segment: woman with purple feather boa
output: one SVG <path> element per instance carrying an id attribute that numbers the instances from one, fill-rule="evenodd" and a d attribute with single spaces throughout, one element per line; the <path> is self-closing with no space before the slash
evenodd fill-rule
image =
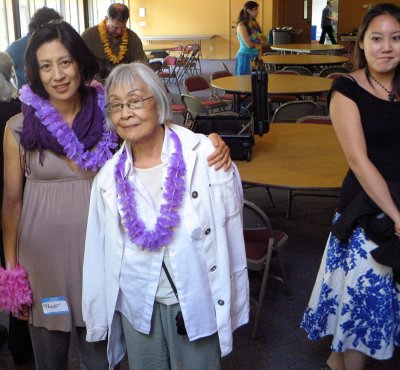
<path id="1" fill-rule="evenodd" d="M 232 332 L 248 321 L 249 301 L 247 267 L 242 228 L 242 194 L 239 173 L 234 165 L 227 171 L 215 171 L 208 166 L 206 158 L 214 148 L 206 137 L 170 123 L 171 111 L 169 99 L 161 82 L 148 66 L 138 63 L 116 66 L 105 83 L 107 120 L 110 125 L 124 141 L 121 148 L 104 166 L 95 178 L 91 194 L 85 250 L 83 274 L 83 316 L 87 329 L 87 340 L 94 342 L 108 338 L 108 356 L 111 367 L 117 364 L 127 352 L 130 369 L 220 369 L 219 357 L 227 355 L 232 349 Z"/>
<path id="2" fill-rule="evenodd" d="M 10 119 L 5 130 L 4 143 L 4 170 L 3 229 L 5 254 L 7 269 L 0 269 L 0 310 L 10 311 L 16 316 L 29 321 L 29 328 L 34 350 L 36 369 L 68 369 L 68 356 L 71 332 L 76 331 L 81 369 L 108 369 L 106 337 L 96 343 L 87 343 L 85 325 L 82 315 L 82 273 L 86 228 L 92 182 L 97 172 L 113 154 L 119 145 L 119 139 L 116 133 L 108 130 L 104 117 L 104 90 L 102 85 L 92 80 L 99 68 L 96 60 L 79 35 L 68 23 L 60 21 L 47 23 L 32 34 L 25 54 L 25 67 L 28 84 L 21 89 L 22 113 Z M 216 151 L 210 158 L 210 165 L 217 163 L 216 167 L 230 166 L 229 150 L 217 137 Z"/>

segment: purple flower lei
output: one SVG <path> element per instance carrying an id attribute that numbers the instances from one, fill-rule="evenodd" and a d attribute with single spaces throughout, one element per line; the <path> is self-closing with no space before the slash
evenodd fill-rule
<path id="1" fill-rule="evenodd" d="M 116 165 L 114 174 L 116 182 L 116 187 L 118 202 L 120 206 L 122 215 L 122 223 L 127 234 L 132 243 L 141 246 L 143 250 L 147 250 L 154 252 L 158 250 L 169 243 L 173 235 L 173 230 L 180 222 L 179 210 L 181 206 L 185 190 L 185 182 L 186 166 L 183 157 L 181 143 L 176 133 L 170 130 L 170 136 L 174 144 L 175 152 L 171 155 L 164 186 L 163 198 L 167 201 L 160 206 L 160 214 L 156 220 L 154 230 L 147 230 L 145 225 L 138 215 L 135 197 L 135 189 L 128 181 L 125 175 L 125 162 L 127 157 L 126 146 L 123 150 Z"/>
<path id="2" fill-rule="evenodd" d="M 32 92 L 28 85 L 24 85 L 20 91 L 20 99 L 24 104 L 32 106 L 36 110 L 35 114 L 51 134 L 63 148 L 65 153 L 66 157 L 73 161 L 82 169 L 96 171 L 101 168 L 106 161 L 113 156 L 113 149 L 117 148 L 118 144 L 118 138 L 116 133 L 107 130 L 104 124 L 102 137 L 93 151 L 88 150 L 84 150 L 84 145 L 80 143 L 75 133 L 62 119 L 59 113 L 49 100 L 43 98 Z M 96 88 L 97 92 L 97 103 L 102 111 L 104 108 L 104 90 L 101 84 L 94 80 L 90 85 Z"/>

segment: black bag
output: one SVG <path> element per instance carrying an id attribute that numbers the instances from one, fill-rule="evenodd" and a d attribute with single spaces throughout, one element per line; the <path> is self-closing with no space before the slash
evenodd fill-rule
<path id="1" fill-rule="evenodd" d="M 33 352 L 31 340 L 28 328 L 28 322 L 25 320 L 20 320 L 16 318 L 10 314 L 9 324 L 8 347 L 11 354 L 16 365 L 22 365 L 28 362 L 33 356 Z"/>
<path id="2" fill-rule="evenodd" d="M 197 116 L 194 123 L 192 130 L 197 133 L 201 133 L 207 135 L 211 134 L 213 132 L 219 134 L 230 149 L 230 155 L 233 160 L 245 160 L 250 161 L 252 156 L 252 146 L 254 145 L 253 128 L 253 123 L 252 118 L 247 117 L 224 115 L 215 115 L 213 116 Z"/>

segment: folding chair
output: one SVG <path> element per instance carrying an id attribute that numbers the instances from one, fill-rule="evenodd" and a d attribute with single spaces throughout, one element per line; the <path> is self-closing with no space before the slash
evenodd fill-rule
<path id="1" fill-rule="evenodd" d="M 165 85 L 164 85 L 169 97 L 170 97 L 172 113 L 173 113 L 173 116 L 180 115 L 182 115 L 184 120 L 183 121 L 184 127 L 186 124 L 186 122 L 188 118 L 188 112 L 186 107 L 184 104 L 180 104 L 175 101 L 167 86 Z"/>
<path id="2" fill-rule="evenodd" d="M 301 75 L 312 76 L 312 72 L 310 69 L 303 66 L 286 66 L 281 69 L 285 71 L 287 70 L 299 72 L 297 73 Z"/>
<path id="3" fill-rule="evenodd" d="M 318 105 L 320 112 L 324 115 L 328 115 L 329 113 L 327 105 L 327 93 L 325 93 L 317 97 L 316 101 Z M 340 70 L 336 71 L 335 72 L 333 68 L 339 68 L 337 67 L 329 67 L 329 70 L 327 67 L 325 70 L 330 73 L 324 76 L 320 76 L 320 77 L 324 77 L 332 79 L 335 79 L 341 76 L 348 74 L 350 72 L 340 72 Z"/>
<path id="4" fill-rule="evenodd" d="M 292 296 L 292 292 L 289 286 L 286 272 L 280 258 L 280 253 L 286 245 L 288 240 L 288 235 L 281 231 L 272 229 L 270 221 L 266 213 L 259 207 L 248 200 L 244 200 L 243 215 L 243 224 L 246 253 L 248 269 L 255 271 L 262 272 L 262 280 L 261 285 L 256 302 L 256 308 L 255 319 L 252 334 L 252 339 L 256 338 L 260 319 L 262 311 L 262 307 L 267 287 L 267 281 L 269 276 L 276 278 L 284 284 L 290 298 Z M 270 265 L 272 258 L 277 260 L 280 272 L 280 276 L 270 275 Z"/>
<path id="5" fill-rule="evenodd" d="M 326 67 L 319 72 L 319 77 L 329 77 L 327 76 L 333 73 L 346 73 L 346 74 L 350 72 L 348 68 L 341 66 L 328 66 L 330 67 Z"/>
<path id="6" fill-rule="evenodd" d="M 196 66 L 198 59 L 198 57 L 199 49 L 196 49 L 192 50 L 189 44 L 189 53 L 187 57 L 186 58 L 185 56 L 183 60 L 177 62 L 178 71 L 177 73 L 180 80 L 186 75 L 191 76 L 195 75 L 197 71 Z"/>
<path id="7" fill-rule="evenodd" d="M 181 93 L 180 86 L 177 74 L 177 57 L 173 56 L 167 56 L 164 60 L 158 74 L 158 75 L 162 81 L 163 80 L 165 84 L 166 84 L 170 83 L 171 79 L 174 81 L 178 89 L 180 95 Z"/>
<path id="8" fill-rule="evenodd" d="M 317 106 L 315 102 L 306 100 L 308 101 L 294 101 L 285 103 L 278 107 L 275 111 L 271 120 L 271 123 L 276 123 L 283 122 L 294 123 L 300 118 L 304 116 L 311 115 L 317 115 Z"/>
<path id="9" fill-rule="evenodd" d="M 181 99 L 183 103 L 186 108 L 188 113 L 185 120 L 185 124 L 189 129 L 193 129 L 193 125 L 197 116 L 219 116 L 223 115 L 232 116 L 238 116 L 236 112 L 227 111 L 212 113 L 207 109 L 197 97 L 190 95 L 185 94 L 181 94 Z"/>
<path id="10" fill-rule="evenodd" d="M 308 116 L 304 116 L 297 120 L 297 123 L 316 124 L 322 124 L 331 125 L 332 123 L 331 119 L 329 116 L 317 115 L 310 115 Z"/>
<path id="11" fill-rule="evenodd" d="M 277 94 L 271 94 L 269 97 L 269 103 L 273 105 L 273 109 L 274 108 L 286 102 L 295 101 L 299 99 L 299 97 L 295 95 Z M 272 73 L 275 74 L 282 74 L 297 75 L 301 74 L 297 71 L 293 70 L 287 70 L 281 69 L 283 70 L 278 70 Z"/>
<path id="12" fill-rule="evenodd" d="M 219 93 L 217 89 L 214 89 L 215 94 L 222 100 L 232 105 L 234 101 L 234 95 L 232 94 L 228 94 L 224 91 L 220 93 Z M 221 71 L 216 71 L 212 72 L 210 76 L 210 80 L 211 82 L 219 78 L 227 77 L 232 76 L 232 73 L 228 71 L 224 70 L 219 70 Z"/>
<path id="13" fill-rule="evenodd" d="M 224 69 L 225 70 L 228 72 L 230 72 L 226 64 L 222 61 L 220 62 L 222 66 Z"/>
<path id="14" fill-rule="evenodd" d="M 228 104 L 215 95 L 209 84 L 205 78 L 201 76 L 190 76 L 185 79 L 183 84 L 187 94 L 195 96 L 199 98 L 201 102 L 206 108 L 210 113 L 217 109 L 220 111 L 224 111 L 227 105 Z M 205 96 L 204 95 L 206 92 L 210 98 L 204 99 L 200 98 L 201 95 Z"/>

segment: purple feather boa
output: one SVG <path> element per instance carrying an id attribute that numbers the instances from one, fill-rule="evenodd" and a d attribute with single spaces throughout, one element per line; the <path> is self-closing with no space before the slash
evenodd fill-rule
<path id="1" fill-rule="evenodd" d="M 118 138 L 116 133 L 107 131 L 103 122 L 103 131 L 101 135 L 101 139 L 94 150 L 86 150 L 84 144 L 81 143 L 75 133 L 62 119 L 59 113 L 49 100 L 43 98 L 33 93 L 27 84 L 20 89 L 20 98 L 23 103 L 35 109 L 35 115 L 62 147 L 66 157 L 73 161 L 82 169 L 96 171 L 101 168 L 108 159 L 112 157 L 114 149 L 118 147 Z M 100 109 L 104 110 L 104 91 L 102 85 L 97 82 L 92 82 L 92 86 L 96 88 L 97 92 L 97 103 Z M 100 119 L 105 120 L 102 114 Z"/>
<path id="2" fill-rule="evenodd" d="M 9 268 L 5 269 L 0 267 L 0 311 L 10 312 L 16 315 L 22 310 L 22 306 L 26 305 L 30 306 L 32 303 L 32 294 L 28 279 L 27 272 L 21 265 L 17 264 L 14 269 Z"/>
<path id="3" fill-rule="evenodd" d="M 157 251 L 170 242 L 173 235 L 173 230 L 180 222 L 179 210 L 182 203 L 185 191 L 185 182 L 186 166 L 183 157 L 181 143 L 178 137 L 174 131 L 170 130 L 170 135 L 175 147 L 175 152 L 171 155 L 164 186 L 163 198 L 167 201 L 160 208 L 160 214 L 156 219 L 154 230 L 147 230 L 145 224 L 139 217 L 136 204 L 134 187 L 129 183 L 125 174 L 125 164 L 127 157 L 126 147 L 124 148 L 116 165 L 114 174 L 116 182 L 117 199 L 121 209 L 122 223 L 127 234 L 132 243 L 141 246 L 142 250 L 147 250 L 153 252 Z"/>

